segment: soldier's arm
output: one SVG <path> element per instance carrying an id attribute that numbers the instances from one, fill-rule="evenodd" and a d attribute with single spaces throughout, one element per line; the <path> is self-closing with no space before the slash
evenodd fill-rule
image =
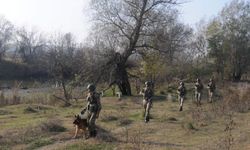
<path id="1" fill-rule="evenodd" d="M 86 101 L 90 101 L 91 95 L 89 94 L 87 94 Z"/>
<path id="2" fill-rule="evenodd" d="M 86 106 L 88 108 L 89 103 L 91 100 L 91 95 L 89 93 L 86 98 L 87 103 Z"/>
<path id="3" fill-rule="evenodd" d="M 177 91 L 178 95 L 180 92 L 180 88 L 178 86 Z"/>
<path id="4" fill-rule="evenodd" d="M 144 95 L 144 91 L 145 93 L 144 89 L 142 89 L 139 94 L 142 95 Z"/>
<path id="5" fill-rule="evenodd" d="M 209 85 L 208 83 L 207 88 L 210 89 L 210 84 Z"/>

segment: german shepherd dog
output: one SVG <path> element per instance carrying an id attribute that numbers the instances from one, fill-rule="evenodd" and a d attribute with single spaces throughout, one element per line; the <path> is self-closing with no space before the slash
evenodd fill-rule
<path id="1" fill-rule="evenodd" d="M 74 119 L 73 123 L 75 126 L 75 134 L 73 138 L 77 138 L 76 137 L 80 129 L 83 130 L 83 133 L 85 137 L 85 139 L 89 138 L 89 133 L 87 132 L 88 130 L 88 124 L 87 119 L 81 119 L 81 117 L 79 115 L 75 115 L 75 121 Z"/>

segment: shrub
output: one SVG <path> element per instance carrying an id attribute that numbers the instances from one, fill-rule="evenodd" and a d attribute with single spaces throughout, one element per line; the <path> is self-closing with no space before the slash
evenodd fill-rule
<path id="1" fill-rule="evenodd" d="M 187 123 L 187 129 L 194 130 L 195 130 L 195 128 L 192 123 L 188 122 L 190 123 Z"/>

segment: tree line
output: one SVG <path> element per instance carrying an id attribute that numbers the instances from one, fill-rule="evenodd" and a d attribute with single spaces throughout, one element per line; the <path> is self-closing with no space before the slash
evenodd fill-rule
<path id="1" fill-rule="evenodd" d="M 130 80 L 142 81 L 149 80 L 155 83 L 171 82 L 175 79 L 180 80 L 191 80 L 197 77 L 204 76 L 212 76 L 222 80 L 227 80 L 240 81 L 244 75 L 249 75 L 250 65 L 250 2 L 242 0 L 233 0 L 223 8 L 217 16 L 206 21 L 200 22 L 197 27 L 193 28 L 181 22 L 179 16 L 178 5 L 186 5 L 180 0 L 109 0 L 103 1 L 95 0 L 91 0 L 90 4 L 92 9 L 92 15 L 94 24 L 87 41 L 77 42 L 71 33 L 52 35 L 46 35 L 37 31 L 17 27 L 3 17 L 0 18 L 0 79 L 3 80 L 9 77 L 13 79 L 17 78 L 53 80 L 59 81 L 63 86 L 70 83 L 76 85 L 83 84 L 89 82 L 95 83 L 104 82 L 111 86 L 114 84 L 118 86 L 123 95 L 132 95 Z"/>

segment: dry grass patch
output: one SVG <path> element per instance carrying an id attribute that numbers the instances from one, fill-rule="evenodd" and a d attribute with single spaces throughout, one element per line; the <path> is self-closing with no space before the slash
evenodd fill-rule
<path id="1" fill-rule="evenodd" d="M 65 129 L 61 124 L 61 121 L 57 119 L 47 119 L 49 120 L 45 121 L 40 124 L 35 126 L 31 126 L 23 128 L 19 128 L 10 130 L 3 131 L 0 135 L 0 145 L 4 145 L 10 148 L 11 147 L 15 145 L 22 144 L 27 144 L 34 141 L 38 140 L 43 137 L 50 136 L 50 135 L 55 133 L 62 132 L 66 131 L 66 127 Z"/>

